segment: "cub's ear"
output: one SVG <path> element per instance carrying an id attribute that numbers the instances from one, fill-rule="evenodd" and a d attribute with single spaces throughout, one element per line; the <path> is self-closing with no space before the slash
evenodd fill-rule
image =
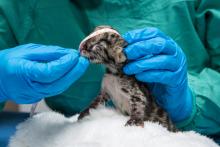
<path id="1" fill-rule="evenodd" d="M 122 63 L 126 61 L 126 57 L 124 53 L 123 52 L 123 48 L 121 47 L 115 47 L 114 50 L 115 50 L 115 54 L 114 58 L 116 63 Z"/>

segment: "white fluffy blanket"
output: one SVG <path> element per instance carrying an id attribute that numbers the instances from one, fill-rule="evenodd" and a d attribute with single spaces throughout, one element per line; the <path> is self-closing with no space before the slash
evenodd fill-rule
<path id="1" fill-rule="evenodd" d="M 78 122 L 76 121 L 77 115 L 70 118 L 67 118 L 60 114 L 59 113 L 51 112 L 42 113 L 34 116 L 33 118 L 26 121 L 18 125 L 16 134 L 11 138 L 10 142 L 9 147 L 215 147 L 219 146 L 211 140 L 194 132 L 187 132 L 171 133 L 161 126 L 157 124 L 149 122 L 145 122 L 145 128 L 137 127 L 125 127 L 124 125 L 129 118 L 124 116 L 114 110 L 105 108 L 100 108 L 97 110 L 92 110 L 91 115 Z"/>

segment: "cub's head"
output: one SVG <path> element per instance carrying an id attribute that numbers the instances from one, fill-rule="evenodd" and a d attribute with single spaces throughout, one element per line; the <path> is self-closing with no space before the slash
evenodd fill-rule
<path id="1" fill-rule="evenodd" d="M 127 45 L 126 41 L 122 38 L 118 32 L 112 28 L 108 26 L 99 26 L 95 28 L 94 32 L 93 32 L 81 42 L 80 47 L 79 46 L 81 55 L 86 57 L 93 63 L 102 63 L 106 65 L 112 64 L 110 66 L 124 63 L 126 61 L 126 57 L 124 53 L 123 52 L 123 48 Z"/>

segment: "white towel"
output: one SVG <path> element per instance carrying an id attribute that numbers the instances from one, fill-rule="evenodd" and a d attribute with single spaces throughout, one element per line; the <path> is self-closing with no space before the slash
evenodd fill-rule
<path id="1" fill-rule="evenodd" d="M 145 122 L 145 128 L 137 127 L 125 127 L 124 125 L 128 119 L 128 117 L 122 115 L 114 110 L 107 108 L 101 108 L 91 111 L 91 115 L 78 122 L 76 121 L 77 115 L 70 118 L 66 118 L 61 114 L 54 112 L 46 112 L 35 115 L 34 117 L 18 125 L 16 134 L 11 138 L 10 142 L 9 147 L 216 147 L 219 146 L 210 139 L 204 136 L 198 134 L 192 131 L 188 132 L 171 133 L 161 126 L 155 123 Z"/>

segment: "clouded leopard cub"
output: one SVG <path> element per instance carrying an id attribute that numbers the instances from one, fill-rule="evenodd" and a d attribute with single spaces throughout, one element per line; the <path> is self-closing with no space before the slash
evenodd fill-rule
<path id="1" fill-rule="evenodd" d="M 110 98 L 111 98 L 114 104 L 121 112 L 130 116 L 130 118 L 125 125 L 131 125 L 144 126 L 144 121 L 158 122 L 169 130 L 175 132 L 177 130 L 173 124 L 165 111 L 156 104 L 154 98 L 150 93 L 145 83 L 136 80 L 134 76 L 125 75 L 122 71 L 123 66 L 126 64 L 126 57 L 123 52 L 123 48 L 127 45 L 126 41 L 122 38 L 118 32 L 112 28 L 108 26 L 97 26 L 93 33 L 92 33 L 81 42 L 80 47 L 79 46 L 81 55 L 86 57 L 93 63 L 99 64 L 103 64 L 107 67 L 107 72 L 104 77 L 102 84 L 102 89 L 100 93 L 97 97 L 87 109 L 80 113 L 78 119 L 81 119 L 85 116 L 89 114 L 89 109 L 93 108 L 94 109 L 100 104 L 102 104 Z"/>

